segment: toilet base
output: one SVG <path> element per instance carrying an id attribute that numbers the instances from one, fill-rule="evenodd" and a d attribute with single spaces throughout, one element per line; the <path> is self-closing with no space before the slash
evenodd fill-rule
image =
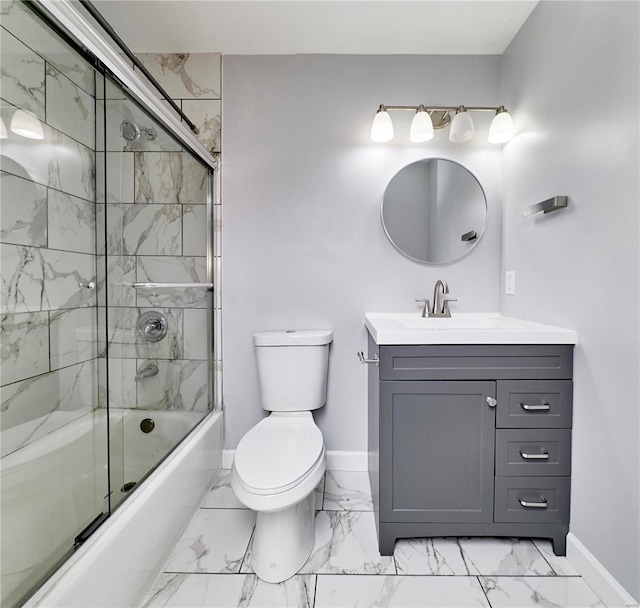
<path id="1" fill-rule="evenodd" d="M 314 542 L 315 499 L 315 492 L 311 492 L 305 499 L 289 508 L 274 512 L 258 512 L 251 552 L 253 570 L 260 579 L 270 583 L 279 583 L 296 574 L 306 562 L 312 550 Z"/>

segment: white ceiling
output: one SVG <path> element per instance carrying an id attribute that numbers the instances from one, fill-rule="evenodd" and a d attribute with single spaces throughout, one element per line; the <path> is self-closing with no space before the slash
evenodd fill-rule
<path id="1" fill-rule="evenodd" d="M 285 54 L 308 53 L 352 54 L 502 54 L 536 5 L 538 0 L 350 0 L 251 0 L 95 0 L 94 4 L 125 42 L 136 52 L 220 52 L 224 54 Z"/>

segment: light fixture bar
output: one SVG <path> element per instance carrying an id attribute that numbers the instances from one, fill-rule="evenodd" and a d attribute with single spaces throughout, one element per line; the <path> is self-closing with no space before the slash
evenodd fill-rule
<path id="1" fill-rule="evenodd" d="M 415 143 L 423 143 L 433 138 L 433 130 L 439 130 L 451 125 L 449 136 L 449 140 L 454 143 L 464 143 L 474 138 L 475 130 L 470 112 L 492 112 L 494 116 L 489 131 L 488 142 L 494 144 L 501 144 L 507 142 L 514 136 L 515 132 L 512 118 L 503 105 L 497 106 L 431 106 L 423 104 L 417 105 L 390 105 L 380 104 L 372 125 L 371 134 L 371 139 L 378 143 L 384 143 L 392 140 L 394 136 L 393 125 L 388 111 L 410 111 L 415 113 L 410 132 L 410 140 Z"/>
<path id="2" fill-rule="evenodd" d="M 428 106 L 423 104 L 415 106 L 395 105 L 389 105 L 381 104 L 380 108 L 384 111 L 392 110 L 393 111 L 397 110 L 416 111 L 422 107 L 426 111 L 455 111 L 461 106 Z M 474 111 L 496 112 L 504 106 L 465 106 L 463 107 L 468 111 Z"/>

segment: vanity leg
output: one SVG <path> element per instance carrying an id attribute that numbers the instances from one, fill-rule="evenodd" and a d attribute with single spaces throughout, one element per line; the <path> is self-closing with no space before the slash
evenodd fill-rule
<path id="1" fill-rule="evenodd" d="M 389 556 L 393 555 L 395 546 L 396 536 L 393 534 L 386 533 L 380 528 L 379 535 L 379 551 L 381 556 Z"/>
<path id="2" fill-rule="evenodd" d="M 553 551 L 555 555 L 560 556 L 566 556 L 566 533 L 560 533 L 562 534 L 557 534 L 552 537 L 552 541 Z"/>

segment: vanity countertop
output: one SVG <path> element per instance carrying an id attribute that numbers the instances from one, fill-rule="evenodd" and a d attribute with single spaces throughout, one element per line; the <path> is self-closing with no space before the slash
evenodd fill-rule
<path id="1" fill-rule="evenodd" d="M 365 324 L 377 345 L 439 345 L 474 344 L 578 344 L 578 335 L 575 330 L 504 316 L 498 313 L 452 313 L 451 318 L 424 318 L 417 312 L 411 313 L 365 313 Z"/>

